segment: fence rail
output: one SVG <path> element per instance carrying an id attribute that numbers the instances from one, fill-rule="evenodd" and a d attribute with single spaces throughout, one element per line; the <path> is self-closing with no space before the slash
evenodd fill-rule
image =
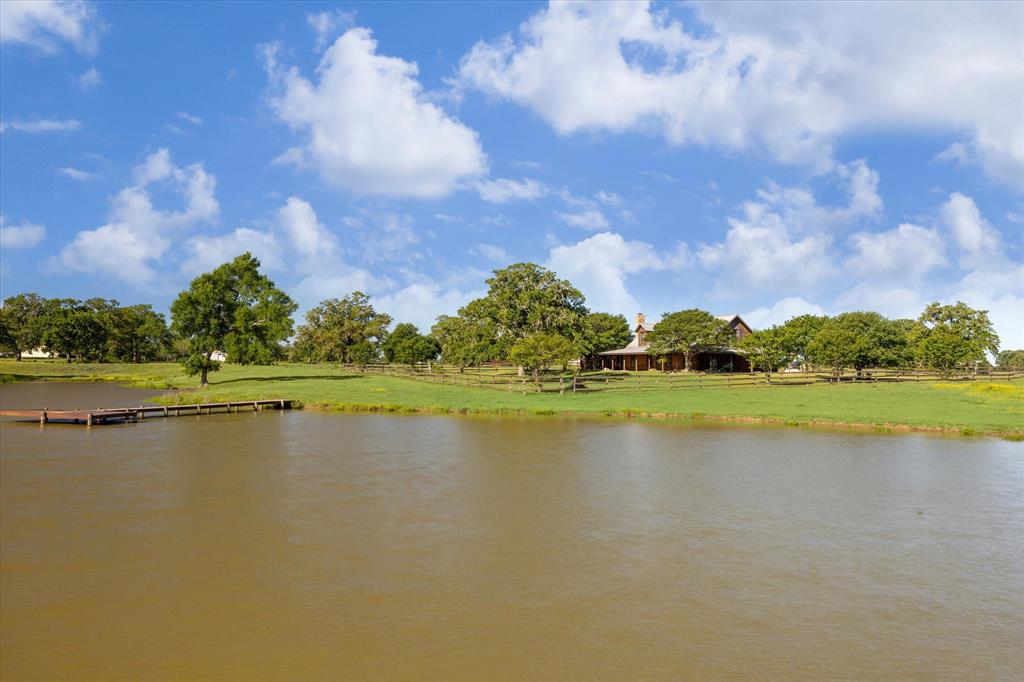
<path id="1" fill-rule="evenodd" d="M 988 370 L 964 370 L 943 374 L 917 368 L 864 370 L 859 373 L 851 371 L 838 375 L 826 372 L 740 373 L 683 373 L 603 371 L 580 372 L 575 374 L 554 372 L 543 373 L 539 378 L 519 375 L 517 368 L 506 366 L 487 366 L 460 369 L 438 364 L 405 365 L 385 364 L 345 365 L 349 369 L 358 372 L 398 377 L 431 383 L 521 393 L 576 393 L 696 390 L 726 388 L 784 387 L 823 384 L 954 382 L 1024 380 L 1024 371 Z"/>

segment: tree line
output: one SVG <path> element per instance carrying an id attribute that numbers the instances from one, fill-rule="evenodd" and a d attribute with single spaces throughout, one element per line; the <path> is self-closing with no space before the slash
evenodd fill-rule
<path id="1" fill-rule="evenodd" d="M 439 361 L 462 369 L 491 362 L 511 363 L 536 376 L 549 367 L 565 367 L 575 359 L 626 346 L 634 336 L 624 316 L 588 310 L 582 292 L 547 268 L 531 263 L 518 263 L 493 272 L 485 295 L 466 304 L 454 315 L 441 315 L 426 334 L 410 323 L 393 324 L 390 315 L 375 310 L 369 297 L 361 291 L 323 301 L 305 314 L 303 324 L 294 325 L 295 302 L 259 270 L 259 260 L 247 253 L 195 278 L 171 305 L 171 324 L 148 305 L 122 306 L 115 300 L 45 299 L 33 293 L 8 297 L 0 310 L 0 345 L 20 359 L 20 353 L 37 348 L 69 360 L 135 362 L 174 358 L 206 385 L 210 372 L 219 370 L 218 351 L 237 364 L 267 364 L 282 360 L 367 364 L 380 361 L 408 364 Z M 649 349 L 656 362 L 675 352 L 685 355 L 687 369 L 696 353 L 737 347 L 757 370 L 772 372 L 793 363 L 840 372 L 850 368 L 923 366 L 942 371 L 982 362 L 998 352 L 999 341 L 986 312 L 958 302 L 952 305 L 930 304 L 917 319 L 892 320 L 873 312 L 848 312 L 834 317 L 803 315 L 738 340 L 730 326 L 704 310 L 692 309 L 666 313 L 648 335 Z M 996 356 L 1000 368 L 1024 368 L 1024 351 L 1005 351 Z"/>

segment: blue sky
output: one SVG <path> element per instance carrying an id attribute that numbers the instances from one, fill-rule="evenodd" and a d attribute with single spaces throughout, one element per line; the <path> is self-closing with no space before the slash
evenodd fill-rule
<path id="1" fill-rule="evenodd" d="M 967 302 L 990 310 L 1005 347 L 1024 347 L 1024 3 L 777 4 L 307 3 L 154 3 L 4 2 L 0 7 L 0 285 L 4 297 L 25 290 L 49 296 L 103 296 L 165 308 L 194 275 L 248 249 L 304 308 L 360 288 L 397 319 L 424 327 L 483 292 L 489 271 L 523 259 L 546 264 L 581 287 L 592 309 L 653 317 L 696 305 L 721 314 L 739 312 L 757 327 L 803 313 L 867 309 L 910 318 L 931 300 Z"/>

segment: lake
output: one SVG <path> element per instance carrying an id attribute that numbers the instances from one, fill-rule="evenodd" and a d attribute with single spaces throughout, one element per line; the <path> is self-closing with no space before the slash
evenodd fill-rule
<path id="1" fill-rule="evenodd" d="M 0 676 L 4 679 L 376 679 L 397 680 L 1020 679 L 1024 657 L 1024 444 L 997 440 L 579 419 L 353 415 L 273 411 L 165 419 L 92 427 L 4 421 L 0 427 Z M 156 394 L 106 385 L 41 383 L 0 386 L 4 407 L 81 407 L 136 405 Z"/>

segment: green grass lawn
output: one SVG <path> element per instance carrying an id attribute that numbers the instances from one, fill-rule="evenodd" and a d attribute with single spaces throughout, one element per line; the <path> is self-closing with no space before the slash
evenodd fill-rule
<path id="1" fill-rule="evenodd" d="M 578 414 L 620 416 L 695 418 L 821 426 L 850 425 L 896 429 L 943 430 L 963 433 L 1024 437 L 1024 382 L 926 383 L 896 383 L 658 390 L 653 380 L 645 390 L 600 392 L 562 395 L 512 392 L 438 384 L 386 376 L 358 374 L 332 365 L 284 364 L 266 367 L 225 366 L 211 377 L 211 384 L 200 391 L 196 377 L 187 377 L 176 364 L 106 365 L 0 361 L 0 374 L 6 381 L 38 379 L 118 381 L 141 387 L 182 389 L 182 393 L 168 399 L 184 402 L 286 398 L 320 409 L 352 410 L 535 414 Z"/>

